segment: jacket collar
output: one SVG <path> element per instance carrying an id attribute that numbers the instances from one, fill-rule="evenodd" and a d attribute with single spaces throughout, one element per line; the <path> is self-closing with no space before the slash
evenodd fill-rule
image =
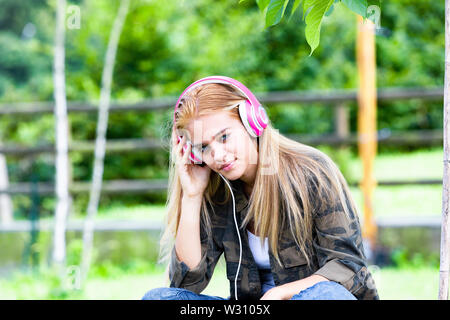
<path id="1" fill-rule="evenodd" d="M 240 212 L 248 206 L 249 200 L 246 195 L 244 191 L 244 182 L 238 179 L 239 180 L 231 181 L 231 184 L 233 192 L 235 198 L 236 212 Z"/>

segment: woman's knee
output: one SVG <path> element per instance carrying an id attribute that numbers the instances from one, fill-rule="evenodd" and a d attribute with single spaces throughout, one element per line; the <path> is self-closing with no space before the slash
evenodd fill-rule
<path id="1" fill-rule="evenodd" d="M 179 293 L 180 289 L 178 288 L 162 287 L 161 288 L 157 288 L 149 290 L 142 298 L 142 300 L 179 300 Z"/>
<path id="2" fill-rule="evenodd" d="M 291 300 L 356 300 L 355 296 L 354 296 L 344 287 L 340 284 L 336 282 L 332 281 L 322 281 L 302 291 L 298 294 L 293 296 Z"/>

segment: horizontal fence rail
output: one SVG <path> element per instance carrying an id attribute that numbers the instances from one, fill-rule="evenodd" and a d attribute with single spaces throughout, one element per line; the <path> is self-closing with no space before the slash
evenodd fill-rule
<path id="1" fill-rule="evenodd" d="M 164 227 L 162 223 L 157 221 L 145 220 L 95 220 L 94 231 L 155 231 L 160 232 Z M 54 222 L 50 221 L 40 221 L 36 223 L 31 221 L 15 221 L 4 225 L 0 224 L 0 232 L 30 232 L 34 230 L 53 232 L 54 228 Z M 76 231 L 80 232 L 83 231 L 84 221 L 71 221 L 69 220 L 66 227 L 66 231 Z"/>
<path id="2" fill-rule="evenodd" d="M 431 145 L 442 144 L 443 140 L 443 134 L 442 130 L 426 130 L 402 132 L 391 132 L 387 130 L 379 130 L 377 140 L 385 145 Z M 115 153 L 134 151 L 150 151 L 164 149 L 169 150 L 169 144 L 157 139 L 141 138 L 137 139 L 121 139 L 107 140 L 106 148 L 106 152 Z M 317 136 L 293 134 L 286 134 L 285 136 L 296 141 L 313 146 L 324 144 L 334 146 L 356 145 L 359 137 L 355 134 L 350 134 L 346 136 L 330 135 L 323 135 Z M 55 153 L 55 146 L 52 144 L 44 144 L 46 145 L 32 146 L 8 145 L 0 145 L 0 153 L 8 155 L 21 156 L 44 153 Z M 95 141 L 73 141 L 69 143 L 69 152 L 79 152 L 90 153 L 94 152 L 95 145 Z"/>
<path id="3" fill-rule="evenodd" d="M 135 194 L 138 193 L 162 192 L 167 191 L 168 183 L 167 179 L 144 179 L 140 180 L 105 180 L 102 184 L 102 194 L 123 194 L 124 191 L 131 192 Z M 10 183 L 9 189 L 0 189 L 0 194 L 5 193 L 13 195 L 22 194 L 31 194 L 36 193 L 42 195 L 54 195 L 54 184 L 50 182 L 39 182 L 35 184 L 26 182 L 20 182 L 18 183 Z M 378 181 L 377 186 L 390 186 L 413 185 L 442 185 L 442 179 L 425 179 L 423 180 L 382 181 Z M 90 188 L 90 182 L 72 182 L 69 188 L 70 192 L 76 194 L 89 192 Z M 350 182 L 347 184 L 351 187 L 358 187 L 360 182 Z"/>
<path id="4" fill-rule="evenodd" d="M 102 193 L 113 194 L 122 193 L 125 191 L 136 194 L 137 193 L 144 193 L 166 191 L 168 186 L 167 179 L 151 179 L 147 180 L 143 179 L 141 180 L 105 180 L 102 184 Z M 0 190 L 0 194 L 5 193 L 13 195 L 18 194 L 31 194 L 36 193 L 42 195 L 54 195 L 55 188 L 54 183 L 48 182 L 39 182 L 35 184 L 27 182 L 21 182 L 17 183 L 11 183 L 7 190 Z M 89 192 L 91 184 L 90 182 L 72 182 L 69 188 L 69 192 L 76 194 Z"/>
<path id="5" fill-rule="evenodd" d="M 348 90 L 318 91 L 290 91 L 263 93 L 256 94 L 259 101 L 263 104 L 294 103 L 332 103 L 334 107 L 341 102 L 357 101 L 358 97 L 358 93 L 356 89 L 346 89 Z M 423 100 L 436 100 L 443 99 L 443 87 L 433 87 L 429 88 L 395 88 L 377 89 L 377 101 L 420 99 Z M 121 102 L 112 102 L 110 106 L 110 112 L 137 111 L 151 111 L 172 108 L 178 97 L 165 97 L 145 100 L 137 103 Z M 0 115 L 18 115 L 31 114 L 54 113 L 54 102 L 31 102 L 29 103 L 0 103 Z M 68 112 L 97 112 L 98 108 L 97 104 L 84 102 L 68 101 Z"/>
<path id="6" fill-rule="evenodd" d="M 162 222 L 142 219 L 138 220 L 113 220 L 99 219 L 95 221 L 94 230 L 98 232 L 119 231 L 143 231 L 160 233 L 165 226 Z M 393 217 L 385 218 L 375 218 L 375 222 L 378 228 L 412 228 L 416 227 L 423 228 L 430 228 L 439 229 L 441 225 L 441 216 L 431 216 L 429 217 L 417 217 L 397 218 Z M 52 232 L 54 229 L 54 222 L 44 220 L 36 222 L 19 220 L 4 225 L 0 224 L 0 232 L 30 232 L 34 230 Z M 84 221 L 69 220 L 67 224 L 67 231 L 72 231 L 79 232 L 83 231 L 83 225 Z"/>
<path id="7" fill-rule="evenodd" d="M 123 152 L 147 150 L 158 150 L 164 148 L 164 144 L 161 140 L 155 139 L 116 139 L 114 140 L 107 140 L 106 149 L 107 152 Z M 32 146 L 8 145 L 0 146 L 0 153 L 11 155 L 20 156 L 44 153 L 56 153 L 55 146 L 52 144 L 44 144 L 46 145 Z M 95 141 L 71 141 L 69 144 L 69 152 L 82 152 L 89 153 L 94 152 L 95 146 Z M 166 148 L 168 148 L 167 144 Z"/>
<path id="8" fill-rule="evenodd" d="M 348 119 L 348 103 L 358 101 L 358 91 L 354 89 L 347 90 L 319 91 L 291 91 L 263 93 L 256 94 L 261 103 L 274 105 L 282 103 L 320 103 L 327 107 L 335 107 L 335 133 L 331 134 L 316 136 L 296 134 L 285 134 L 288 138 L 312 146 L 323 145 L 339 146 L 354 145 L 358 143 L 358 135 L 349 132 Z M 443 130 L 426 130 L 402 132 L 392 132 L 387 129 L 380 129 L 378 133 L 377 140 L 384 145 L 429 145 L 443 144 Z M 167 180 L 116 180 L 104 181 L 102 187 L 102 193 L 122 193 L 126 191 L 132 193 L 142 193 L 167 191 Z M 418 99 L 423 100 L 438 100 L 443 99 L 443 86 L 432 88 L 394 88 L 378 89 L 377 94 L 378 101 L 388 101 Z M 107 153 L 115 153 L 137 151 L 158 151 L 162 149 L 169 150 L 168 140 L 151 138 L 139 139 L 116 139 L 107 141 L 106 149 Z M 113 102 L 110 107 L 111 112 L 139 111 L 148 112 L 172 108 L 178 97 L 163 97 L 165 98 L 149 99 L 137 103 L 123 102 Z M 46 114 L 54 112 L 54 102 L 34 102 L 32 103 L 0 103 L 0 116 L 8 116 Z M 0 190 L 0 194 L 5 193 L 12 195 L 37 193 L 43 195 L 54 195 L 54 184 L 45 182 L 40 182 L 33 184 L 26 182 L 9 183 L 8 189 Z M 50 144 L 31 146 L 0 144 L 0 154 L 11 156 L 30 156 L 43 153 L 55 153 L 55 146 Z M 68 101 L 68 112 L 98 112 L 98 106 L 94 103 Z M 94 153 L 95 141 L 71 141 L 69 145 L 69 152 L 75 152 Z M 378 186 L 417 184 L 442 184 L 442 180 L 429 179 L 417 181 L 385 181 L 378 182 Z M 71 182 L 70 193 L 78 193 L 89 192 L 90 182 Z M 357 182 L 348 185 L 358 186 Z"/>

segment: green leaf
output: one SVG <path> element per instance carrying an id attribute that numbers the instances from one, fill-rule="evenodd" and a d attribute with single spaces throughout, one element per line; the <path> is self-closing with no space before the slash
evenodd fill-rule
<path id="1" fill-rule="evenodd" d="M 325 14 L 325 16 L 330 16 L 332 13 L 334 9 L 334 3 L 333 3 L 330 8 Z"/>
<path id="2" fill-rule="evenodd" d="M 308 2 L 310 1 L 306 0 L 304 1 L 303 2 L 303 18 L 301 19 L 305 20 L 305 18 L 309 12 L 309 9 L 311 9 L 311 7 L 308 7 Z"/>
<path id="3" fill-rule="evenodd" d="M 320 41 L 320 29 L 323 18 L 325 14 L 330 8 L 334 1 L 335 0 L 305 0 L 303 8 L 309 11 L 307 15 L 305 20 L 306 24 L 305 33 L 306 39 L 311 48 L 310 57 L 313 52 L 318 46 Z"/>
<path id="4" fill-rule="evenodd" d="M 289 1 L 290 0 L 271 0 L 268 6 L 266 16 L 266 27 L 274 25 L 279 23 L 284 14 L 287 5 Z"/>
<path id="5" fill-rule="evenodd" d="M 295 0 L 295 1 L 292 8 L 291 12 L 291 16 L 290 14 L 291 18 L 299 6 L 301 4 L 302 0 Z"/>
<path id="6" fill-rule="evenodd" d="M 269 4 L 270 2 L 270 0 L 256 0 L 256 2 L 261 12 L 265 12 L 264 11 Z"/>
<path id="7" fill-rule="evenodd" d="M 367 16 L 366 15 L 368 4 L 367 0 L 341 0 L 344 5 L 349 9 L 359 15 L 360 15 L 365 18 Z"/>

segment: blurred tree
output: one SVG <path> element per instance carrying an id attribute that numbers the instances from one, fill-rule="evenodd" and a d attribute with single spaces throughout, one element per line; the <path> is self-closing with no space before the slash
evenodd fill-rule
<path id="1" fill-rule="evenodd" d="M 449 217 L 450 203 L 450 188 L 449 184 L 450 176 L 450 138 L 449 134 L 450 98 L 450 0 L 445 0 L 445 58 L 444 99 L 444 103 L 443 107 L 444 111 L 444 158 L 442 198 L 441 240 L 440 245 L 440 264 L 439 283 L 438 300 L 448 300 L 449 293 L 450 243 L 450 221 Z"/>
<path id="2" fill-rule="evenodd" d="M 94 220 L 97 213 L 101 191 L 104 167 L 104 161 L 106 146 L 106 133 L 107 129 L 111 90 L 111 86 L 115 61 L 117 48 L 124 23 L 125 22 L 129 6 L 129 0 L 122 0 L 111 32 L 106 54 L 103 70 L 97 127 L 97 133 L 95 146 L 94 165 L 91 187 L 89 197 L 89 202 L 83 230 L 83 253 L 81 267 L 82 279 L 86 280 L 91 261 L 91 253 L 93 244 L 94 230 Z"/>
<path id="3" fill-rule="evenodd" d="M 6 225 L 10 224 L 13 220 L 13 210 L 11 198 L 8 194 L 4 193 L 0 193 L 0 224 Z M 0 154 L 0 189 L 6 190 L 9 186 L 9 181 L 6 160 L 5 154 Z M 1 145 L 1 139 L 0 141 L 0 147 Z"/>
<path id="4" fill-rule="evenodd" d="M 64 47 L 65 33 L 65 20 L 66 0 L 58 0 L 56 10 L 56 22 L 54 52 L 54 89 L 55 111 L 56 158 L 55 161 L 56 166 L 55 179 L 55 188 L 56 200 L 53 244 L 53 262 L 57 267 L 61 267 L 65 264 L 66 250 L 66 243 L 65 238 L 67 215 L 68 217 L 70 203 L 69 190 L 69 170 L 68 147 L 68 128 L 67 105 L 65 87 L 65 51 Z"/>

